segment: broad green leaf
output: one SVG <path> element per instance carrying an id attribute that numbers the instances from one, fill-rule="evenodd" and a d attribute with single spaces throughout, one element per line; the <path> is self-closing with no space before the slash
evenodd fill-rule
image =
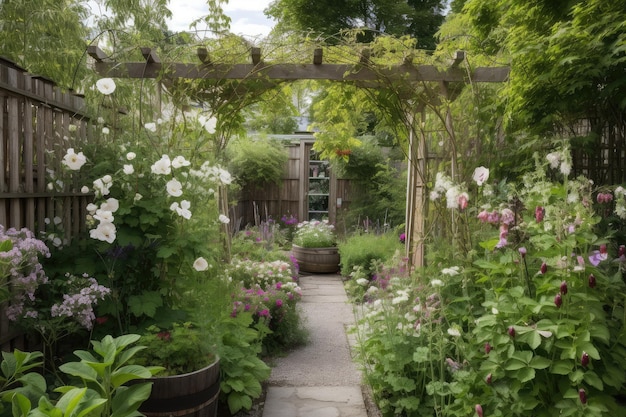
<path id="1" fill-rule="evenodd" d="M 146 346 L 133 346 L 121 352 L 118 356 L 118 360 L 117 362 L 118 366 L 123 365 L 131 358 L 140 351 L 146 349 Z"/>
<path id="2" fill-rule="evenodd" d="M 31 409 L 31 403 L 29 399 L 25 396 L 19 393 L 15 393 L 12 398 L 12 409 L 13 417 L 27 417 Z"/>
<path id="3" fill-rule="evenodd" d="M 599 390 L 599 391 L 603 391 L 604 386 L 602 381 L 598 375 L 595 372 L 591 371 L 587 371 L 584 375 L 584 381 L 591 386 Z"/>
<path id="4" fill-rule="evenodd" d="M 568 375 L 572 370 L 574 366 L 574 365 L 573 361 L 563 360 L 559 361 L 555 361 L 551 368 L 551 373 L 559 375 Z"/>
<path id="5" fill-rule="evenodd" d="M 70 362 L 68 363 L 62 364 L 59 368 L 61 371 L 69 375 L 75 376 L 87 381 L 97 382 L 98 378 L 98 374 L 93 368 L 86 364 L 81 362 Z"/>
<path id="6" fill-rule="evenodd" d="M 62 395 L 56 404 L 56 407 L 63 411 L 65 417 L 74 416 L 76 408 L 85 395 L 88 388 L 73 388 Z"/>
<path id="7" fill-rule="evenodd" d="M 515 358 L 510 358 L 506 363 L 504 367 L 505 370 L 511 371 L 518 370 L 524 368 L 528 366 L 528 364 L 523 361 L 520 360 Z"/>
<path id="8" fill-rule="evenodd" d="M 139 407 L 150 395 L 152 388 L 152 383 L 145 382 L 147 383 L 140 383 L 125 387 L 120 387 L 113 398 L 111 403 L 112 411 L 111 417 L 124 417 L 136 415 L 136 411 Z"/>
<path id="9" fill-rule="evenodd" d="M 413 360 L 417 363 L 423 363 L 428 361 L 430 356 L 430 349 L 426 347 L 419 347 L 414 351 L 413 356 Z"/>
<path id="10" fill-rule="evenodd" d="M 530 366 L 535 369 L 543 369 L 547 368 L 551 365 L 552 361 L 549 359 L 542 356 L 534 356 L 530 362 Z"/>
<path id="11" fill-rule="evenodd" d="M 116 388 L 124 384 L 129 381 L 137 379 L 144 379 L 149 378 L 153 375 L 149 370 L 142 366 L 138 365 L 128 365 L 120 368 L 114 371 L 111 375 L 111 385 Z"/>
<path id="12" fill-rule="evenodd" d="M 521 369 L 517 371 L 516 376 L 516 377 L 519 381 L 523 383 L 531 380 L 535 378 L 535 371 L 533 368 L 527 367 Z"/>

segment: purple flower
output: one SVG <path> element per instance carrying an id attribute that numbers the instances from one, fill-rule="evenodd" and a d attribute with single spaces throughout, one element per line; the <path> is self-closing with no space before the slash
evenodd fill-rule
<path id="1" fill-rule="evenodd" d="M 281 299 L 276 299 L 276 303 L 275 301 L 277 307 L 280 307 L 278 308 L 282 307 L 283 303 L 283 300 Z"/>
<path id="2" fill-rule="evenodd" d="M 400 242 L 404 244 L 406 240 L 406 235 L 404 232 L 400 234 L 399 238 Z"/>

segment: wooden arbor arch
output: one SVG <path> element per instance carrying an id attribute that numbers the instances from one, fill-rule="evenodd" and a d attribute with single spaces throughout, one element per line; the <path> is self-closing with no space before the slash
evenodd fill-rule
<path id="1" fill-rule="evenodd" d="M 122 63 L 110 60 L 106 54 L 96 46 L 89 46 L 88 53 L 95 61 L 96 72 L 103 76 L 118 78 L 149 78 L 227 80 L 278 82 L 302 80 L 325 80 L 354 83 L 358 87 L 381 88 L 396 80 L 411 86 L 427 82 L 438 84 L 437 94 L 431 95 L 413 105 L 411 114 L 407 115 L 409 136 L 409 173 L 407 183 L 406 228 L 406 253 L 410 266 L 419 267 L 424 265 L 424 229 L 425 221 L 424 210 L 426 199 L 425 181 L 426 159 L 426 137 L 416 129 L 419 114 L 423 117 L 426 104 L 438 102 L 442 99 L 453 100 L 461 89 L 452 87 L 472 82 L 485 83 L 496 83 L 508 80 L 510 69 L 506 67 L 479 67 L 470 72 L 459 66 L 465 59 L 465 53 L 459 50 L 446 68 L 439 68 L 433 65 L 414 65 L 412 56 L 407 56 L 401 64 L 382 66 L 373 65 L 370 60 L 370 51 L 367 47 L 361 50 L 358 62 L 347 64 L 337 64 L 323 63 L 323 48 L 315 48 L 310 62 L 305 64 L 263 62 L 261 49 L 257 47 L 250 48 L 250 62 L 243 64 L 222 64 L 212 61 L 206 48 L 197 48 L 198 63 L 163 63 L 152 48 L 140 48 L 145 61 Z M 446 130 L 452 131 L 450 112 L 446 116 Z"/>

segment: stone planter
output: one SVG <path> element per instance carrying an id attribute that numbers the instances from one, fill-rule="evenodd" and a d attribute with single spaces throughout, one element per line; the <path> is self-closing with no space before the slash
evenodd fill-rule
<path id="1" fill-rule="evenodd" d="M 292 252 L 299 265 L 299 270 L 302 272 L 315 273 L 336 273 L 339 269 L 340 257 L 337 247 L 315 248 L 304 248 L 293 244 L 292 248 Z"/>
<path id="2" fill-rule="evenodd" d="M 197 371 L 185 374 L 150 378 L 144 381 L 153 383 L 151 395 L 141 406 L 138 410 L 148 417 L 167 417 L 171 416 L 184 417 L 216 417 L 220 389 L 220 372 L 219 359 L 212 364 Z"/>

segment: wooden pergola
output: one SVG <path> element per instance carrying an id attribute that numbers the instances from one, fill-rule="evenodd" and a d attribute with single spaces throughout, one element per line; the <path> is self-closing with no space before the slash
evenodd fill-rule
<path id="1" fill-rule="evenodd" d="M 373 64 L 370 59 L 371 51 L 367 48 L 360 50 L 358 62 L 346 64 L 323 63 L 323 48 L 314 48 L 310 63 L 286 63 L 264 62 L 260 47 L 250 47 L 250 62 L 243 64 L 228 64 L 213 62 L 206 48 L 197 48 L 198 63 L 163 62 L 152 48 L 140 48 L 144 61 L 123 63 L 110 60 L 106 54 L 96 46 L 89 46 L 88 53 L 95 61 L 95 71 L 103 76 L 117 78 L 145 78 L 231 80 L 279 82 L 302 80 L 325 80 L 354 83 L 358 87 L 381 88 L 397 81 L 417 88 L 420 83 L 437 83 L 439 97 L 430 97 L 426 100 L 453 100 L 456 95 L 453 85 L 470 83 L 498 83 L 508 80 L 510 69 L 506 67 L 479 67 L 469 71 L 459 66 L 466 59 L 464 51 L 458 51 L 445 69 L 432 65 L 414 65 L 412 56 L 407 56 L 402 63 L 382 66 Z M 424 265 L 424 209 L 426 201 L 426 187 L 423 174 L 426 169 L 426 139 L 424 134 L 415 134 L 418 115 L 424 116 L 425 102 L 418 102 L 409 117 L 409 172 L 407 184 L 406 231 L 407 256 L 411 265 L 417 267 Z M 451 114 L 447 113 L 446 128 L 451 130 Z"/>

